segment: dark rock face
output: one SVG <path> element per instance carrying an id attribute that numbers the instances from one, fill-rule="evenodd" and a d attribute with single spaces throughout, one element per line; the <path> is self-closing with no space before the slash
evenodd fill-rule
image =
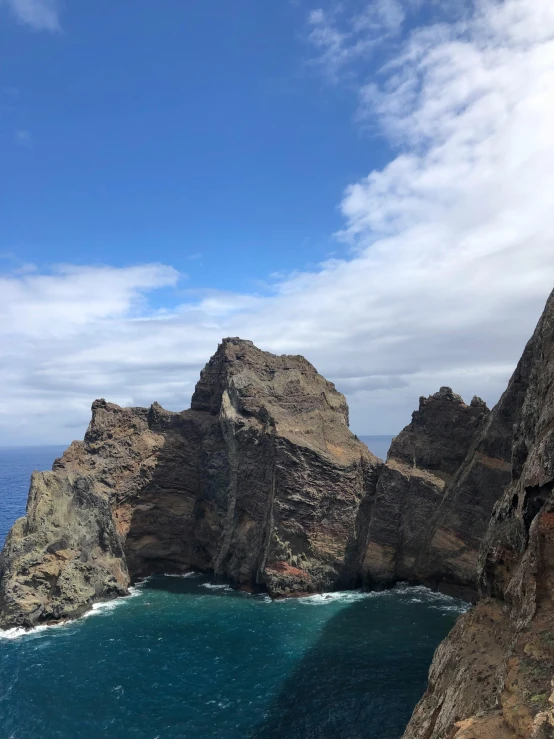
<path id="1" fill-rule="evenodd" d="M 518 415 L 528 383 L 521 373 L 522 360 L 502 398 L 478 430 L 472 441 L 467 456 L 446 487 L 440 506 L 429 527 L 429 536 L 422 549 L 417 568 L 420 578 L 433 586 L 441 587 L 448 592 L 460 595 L 477 589 L 477 569 L 479 548 L 487 529 L 494 506 L 510 482 L 512 474 L 512 443 L 513 427 Z M 461 591 L 456 593 L 456 585 Z"/>
<path id="2" fill-rule="evenodd" d="M 107 498 L 95 490 L 94 481 L 86 475 L 67 476 L 53 472 L 33 473 L 26 516 L 16 521 L 7 538 L 0 561 L 2 576 L 0 592 L 0 625 L 29 625 L 39 620 L 46 600 L 52 601 L 48 618 L 59 619 L 80 615 L 84 610 L 84 605 L 99 598 L 114 597 L 126 594 L 129 580 L 120 539 L 116 530 Z"/>
<path id="3" fill-rule="evenodd" d="M 420 398 L 419 410 L 412 413 L 412 422 L 392 441 L 389 457 L 410 467 L 425 470 L 446 481 L 457 471 L 464 460 L 475 435 L 488 413 L 485 402 L 476 396 L 468 407 L 459 396 L 448 387 L 442 387 L 439 392 L 427 398 Z"/>
<path id="4" fill-rule="evenodd" d="M 402 580 L 422 582 L 465 596 L 475 589 L 475 574 L 478 546 L 473 540 L 473 531 L 459 531 L 458 547 L 463 546 L 471 560 L 468 574 L 453 570 L 447 578 L 443 564 L 444 558 L 450 554 L 451 542 L 446 540 L 434 545 L 433 557 L 428 557 L 427 550 L 434 531 L 433 525 L 438 526 L 437 512 L 443 504 L 447 485 L 464 460 L 476 434 L 483 425 L 489 413 L 484 401 L 475 397 L 469 406 L 449 388 L 445 387 L 428 398 L 421 398 L 419 409 L 413 413 L 412 422 L 393 440 L 386 464 L 379 477 L 368 530 L 368 543 L 363 564 L 363 576 L 367 585 L 390 584 Z M 483 531 L 492 510 L 494 499 L 483 516 Z"/>
<path id="5" fill-rule="evenodd" d="M 373 497 L 381 462 L 348 430 L 348 410 L 344 397 L 301 356 L 273 356 L 240 339 L 226 339 L 201 374 L 189 411 L 171 413 L 156 404 L 146 408 L 121 408 L 100 399 L 93 404 L 91 422 L 83 442 L 74 442 L 54 465 L 53 473 L 36 473 L 32 480 L 26 516 L 15 523 L 0 559 L 0 627 L 23 626 L 79 615 L 95 601 L 123 595 L 133 579 L 154 572 L 185 571 L 192 567 L 224 574 L 238 585 L 266 588 L 273 597 L 349 586 L 358 580 L 362 555 L 358 533 L 363 522 L 362 502 Z"/>
<path id="6" fill-rule="evenodd" d="M 477 566 L 481 599 L 476 607 L 463 616 L 436 652 L 430 672 L 428 690 L 416 709 L 404 736 L 408 739 L 545 739 L 554 736 L 554 595 L 554 292 L 505 392 L 492 413 L 459 475 L 451 499 L 467 500 L 486 491 L 486 484 L 503 487 L 482 543 Z"/>

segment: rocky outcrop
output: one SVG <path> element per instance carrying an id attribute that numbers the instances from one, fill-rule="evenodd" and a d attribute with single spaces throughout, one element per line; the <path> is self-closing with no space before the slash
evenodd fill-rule
<path id="1" fill-rule="evenodd" d="M 133 580 L 150 573 L 184 571 L 192 567 L 225 575 L 241 587 L 266 589 L 274 597 L 350 586 L 359 579 L 365 501 L 374 498 L 377 479 L 382 463 L 348 430 L 348 410 L 344 397 L 301 356 L 273 356 L 240 339 L 225 339 L 202 373 L 188 411 L 173 414 L 155 403 L 149 408 L 122 408 L 100 399 L 93 404 L 91 421 L 83 442 L 74 442 L 48 473 L 34 473 L 25 517 L 15 522 L 0 558 L 0 627 L 25 626 L 79 615 L 95 601 L 123 595 Z"/>
<path id="2" fill-rule="evenodd" d="M 484 401 L 475 396 L 470 405 L 466 405 L 461 397 L 453 392 L 450 387 L 442 387 L 439 392 L 427 398 L 421 397 L 418 410 L 413 413 L 411 423 L 393 439 L 389 453 L 389 457 L 412 468 L 424 470 L 445 481 L 449 480 L 457 471 L 464 460 L 475 436 L 489 412 Z"/>
<path id="3" fill-rule="evenodd" d="M 451 500 L 468 500 L 481 493 L 489 494 L 487 485 L 503 487 L 503 492 L 495 507 L 479 553 L 478 570 L 480 600 L 476 607 L 460 618 L 452 632 L 437 650 L 430 670 L 428 691 L 416 708 L 404 737 L 410 739 L 544 739 L 554 736 L 554 525 L 554 292 L 505 392 L 493 411 L 463 466 L 451 491 Z M 442 521 L 450 523 L 455 517 L 443 515 Z"/>
<path id="4" fill-rule="evenodd" d="M 49 620 L 56 620 L 80 615 L 95 600 L 125 595 L 130 581 L 120 538 L 116 529 L 107 497 L 95 489 L 95 481 L 90 477 L 82 475 L 74 476 L 50 472 L 32 474 L 26 517 L 17 520 L 9 534 L 2 553 L 0 564 L 2 575 L 0 586 L 0 625 L 31 625 L 40 620 L 45 611 Z"/>
<path id="5" fill-rule="evenodd" d="M 393 442 L 385 465 L 349 432 L 346 399 L 301 356 L 272 356 L 241 339 L 225 339 L 201 374 L 189 410 L 173 414 L 155 403 L 149 408 L 123 408 L 99 399 L 92 406 L 92 419 L 83 442 L 74 442 L 49 472 L 32 475 L 26 516 L 14 524 L 0 557 L 0 627 L 32 625 L 78 616 L 96 601 L 124 595 L 133 580 L 155 572 L 181 572 L 193 568 L 223 574 L 240 587 L 266 589 L 274 598 L 356 585 L 388 585 L 400 580 L 421 582 L 469 597 L 479 588 L 479 603 L 460 619 L 434 656 L 427 689 L 406 730 L 405 739 L 540 739 L 554 738 L 554 447 L 554 292 L 505 392 L 491 413 L 477 397 L 468 406 L 447 387 L 422 400 L 410 423 Z"/>
<path id="6" fill-rule="evenodd" d="M 448 577 L 443 565 L 444 559 L 451 554 L 451 539 L 437 543 L 432 533 L 439 525 L 438 511 L 448 496 L 448 485 L 463 462 L 477 433 L 482 427 L 489 413 L 484 401 L 475 397 L 469 406 L 448 387 L 442 387 L 438 393 L 420 400 L 419 410 L 414 412 L 411 423 L 393 440 L 385 466 L 379 477 L 368 528 L 368 541 L 362 568 L 364 581 L 368 586 L 391 584 L 400 580 L 425 583 L 469 598 L 475 590 L 477 552 L 479 544 L 475 540 L 475 531 L 470 527 L 460 527 L 457 538 L 458 549 L 463 546 L 466 559 L 471 560 L 466 568 L 453 568 Z M 483 534 L 494 503 L 492 499 L 488 505 L 488 510 L 480 511 L 482 522 L 473 523 Z M 432 558 L 426 554 L 431 540 L 435 550 Z M 456 509 L 456 514 L 463 518 L 463 513 Z M 475 505 L 485 507 L 481 500 Z M 455 505 L 462 504 L 456 499 Z"/>

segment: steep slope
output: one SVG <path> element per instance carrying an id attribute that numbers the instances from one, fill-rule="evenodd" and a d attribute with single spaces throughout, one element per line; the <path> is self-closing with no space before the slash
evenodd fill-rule
<path id="1" fill-rule="evenodd" d="M 442 563 L 449 552 L 447 541 L 444 548 L 435 547 L 432 558 L 424 556 L 429 540 L 430 526 L 446 495 L 445 488 L 466 457 L 475 436 L 485 421 L 489 412 L 484 402 L 475 397 L 469 406 L 448 387 L 442 387 L 438 393 L 420 400 L 419 410 L 414 412 L 411 423 L 393 440 L 385 466 L 380 475 L 370 517 L 367 546 L 363 564 L 363 577 L 366 585 L 391 584 L 399 580 L 422 582 L 462 596 L 470 596 L 475 589 L 475 572 L 478 544 L 468 542 L 471 532 L 463 531 L 465 549 L 469 552 L 474 564 L 468 577 L 446 576 Z M 492 501 L 489 510 L 484 514 L 483 531 L 492 509 Z"/>
<path id="2" fill-rule="evenodd" d="M 491 470 L 501 470 L 504 480 L 506 459 L 510 460 L 510 478 L 496 506 L 479 553 L 478 573 L 481 599 L 477 606 L 461 618 L 449 636 L 438 648 L 430 670 L 428 690 L 416 708 L 404 737 L 409 739 L 543 739 L 554 736 L 554 597 L 554 296 L 552 292 L 534 335 L 528 344 L 506 391 L 492 413 L 452 492 L 453 499 L 484 490 Z M 492 475 L 492 483 L 498 485 L 499 475 Z"/>
<path id="3" fill-rule="evenodd" d="M 154 572 L 183 571 L 193 567 L 228 575 L 238 586 L 266 588 L 274 596 L 329 589 L 354 583 L 358 579 L 361 554 L 357 533 L 360 526 L 360 503 L 373 496 L 381 462 L 348 430 L 348 410 L 344 397 L 301 356 L 275 356 L 257 349 L 251 342 L 226 338 L 201 374 L 189 411 L 171 413 L 154 404 L 149 408 L 122 408 L 99 399 L 93 404 L 91 422 L 83 442 L 74 442 L 55 464 L 52 473 L 34 473 L 25 517 L 15 522 L 0 558 L 0 626 L 24 625 L 76 616 L 96 601 L 122 595 L 133 579 Z"/>

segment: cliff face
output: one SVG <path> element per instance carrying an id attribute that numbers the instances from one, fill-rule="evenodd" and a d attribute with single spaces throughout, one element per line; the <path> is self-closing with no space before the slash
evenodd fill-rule
<path id="1" fill-rule="evenodd" d="M 275 356 L 257 349 L 251 342 L 227 338 L 204 369 L 192 399 L 191 409 L 178 414 L 166 411 L 156 404 L 146 408 L 122 408 L 99 399 L 93 404 L 92 419 L 83 442 L 74 442 L 49 472 L 33 474 L 26 515 L 14 524 L 0 558 L 0 626 L 27 625 L 79 615 L 95 601 L 124 594 L 133 579 L 154 572 L 184 571 L 192 567 L 224 574 L 243 587 L 264 587 L 274 596 L 325 590 L 351 585 L 359 578 L 361 502 L 373 497 L 381 462 L 348 430 L 348 410 L 344 397 L 301 356 Z"/>
<path id="2" fill-rule="evenodd" d="M 367 585 L 388 584 L 401 580 L 422 582 L 464 596 L 474 592 L 478 545 L 475 541 L 475 530 L 470 526 L 459 527 L 457 542 L 458 565 L 447 578 L 443 559 L 449 555 L 452 547 L 452 538 L 436 542 L 433 533 L 439 525 L 437 513 L 448 495 L 448 486 L 468 453 L 476 434 L 486 421 L 489 412 L 484 402 L 475 397 L 469 406 L 449 388 L 443 387 L 439 392 L 427 398 L 421 398 L 419 409 L 413 413 L 412 422 L 393 440 L 385 466 L 379 477 L 368 530 L 368 543 L 363 564 L 363 577 Z M 473 524 L 484 530 L 495 500 L 490 500 L 487 511 L 478 513 L 484 520 Z M 432 558 L 428 556 L 427 551 L 432 538 L 435 551 Z M 457 509 L 454 513 L 460 517 L 464 514 Z M 474 506 L 483 506 L 483 501 L 479 500 Z M 463 546 L 464 557 L 459 553 Z M 458 563 L 463 559 L 463 569 Z"/>
<path id="3" fill-rule="evenodd" d="M 402 579 L 421 582 L 470 597 L 478 584 L 481 600 L 462 618 L 435 653 L 427 691 L 415 710 L 404 739 L 545 739 L 554 736 L 554 421 L 554 292 L 505 392 L 491 413 L 477 397 L 468 406 L 447 387 L 422 400 L 410 423 L 393 442 L 385 465 L 349 432 L 345 398 L 301 356 L 273 356 L 240 339 L 225 339 L 201 374 L 189 410 L 173 414 L 155 403 L 149 408 L 122 408 L 99 399 L 92 406 L 92 419 L 83 442 L 74 442 L 49 472 L 33 474 L 26 515 L 14 524 L 0 557 L 0 627 L 23 626 L 78 616 L 96 601 L 124 595 L 133 579 L 152 573 L 185 571 L 196 568 L 226 575 L 239 587 L 262 587 L 275 597 L 358 585 L 387 585 Z"/>
<path id="4" fill-rule="evenodd" d="M 476 607 L 460 618 L 452 632 L 437 650 L 430 671 L 428 690 L 416 709 L 404 736 L 408 739 L 543 739 L 554 736 L 554 528 L 554 292 L 505 393 L 493 411 L 466 462 L 451 493 L 452 499 L 466 499 L 484 490 L 488 480 L 494 488 L 508 478 L 484 536 L 478 560 L 478 575 L 481 599 Z M 504 471 L 509 464 L 509 477 Z"/>

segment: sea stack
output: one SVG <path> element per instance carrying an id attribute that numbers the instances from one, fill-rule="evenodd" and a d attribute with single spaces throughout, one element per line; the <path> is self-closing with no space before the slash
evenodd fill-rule
<path id="1" fill-rule="evenodd" d="M 478 535 L 484 533 L 495 500 L 473 502 L 474 525 L 465 525 L 465 501 L 450 499 L 449 487 L 470 449 L 475 438 L 488 418 L 489 411 L 484 401 L 476 397 L 468 405 L 448 387 L 442 387 L 436 394 L 420 398 L 419 409 L 413 413 L 411 422 L 392 442 L 386 464 L 379 477 L 368 530 L 368 541 L 363 564 L 363 576 L 366 586 L 389 585 L 399 581 L 422 583 L 471 600 L 476 595 L 476 567 L 479 544 Z M 457 506 L 453 513 L 464 524 L 447 536 L 437 534 L 444 516 L 438 513 L 446 508 L 450 512 L 451 505 Z M 454 556 L 458 566 L 451 566 L 450 561 Z"/>
<path id="2" fill-rule="evenodd" d="M 51 471 L 32 475 L 26 515 L 14 524 L 0 558 L 0 627 L 25 626 L 79 616 L 95 602 L 126 594 L 132 580 L 154 573 L 186 571 L 195 568 L 227 576 L 234 584 L 247 588 L 264 588 L 274 597 L 349 587 L 358 581 L 362 552 L 359 547 L 360 506 L 373 497 L 382 463 L 349 431 L 346 399 L 301 356 L 276 356 L 256 348 L 249 340 L 226 338 L 201 373 L 189 410 L 180 413 L 168 412 L 155 402 L 150 408 L 123 408 L 100 399 L 93 403 L 91 421 L 83 442 L 73 442 Z"/>

